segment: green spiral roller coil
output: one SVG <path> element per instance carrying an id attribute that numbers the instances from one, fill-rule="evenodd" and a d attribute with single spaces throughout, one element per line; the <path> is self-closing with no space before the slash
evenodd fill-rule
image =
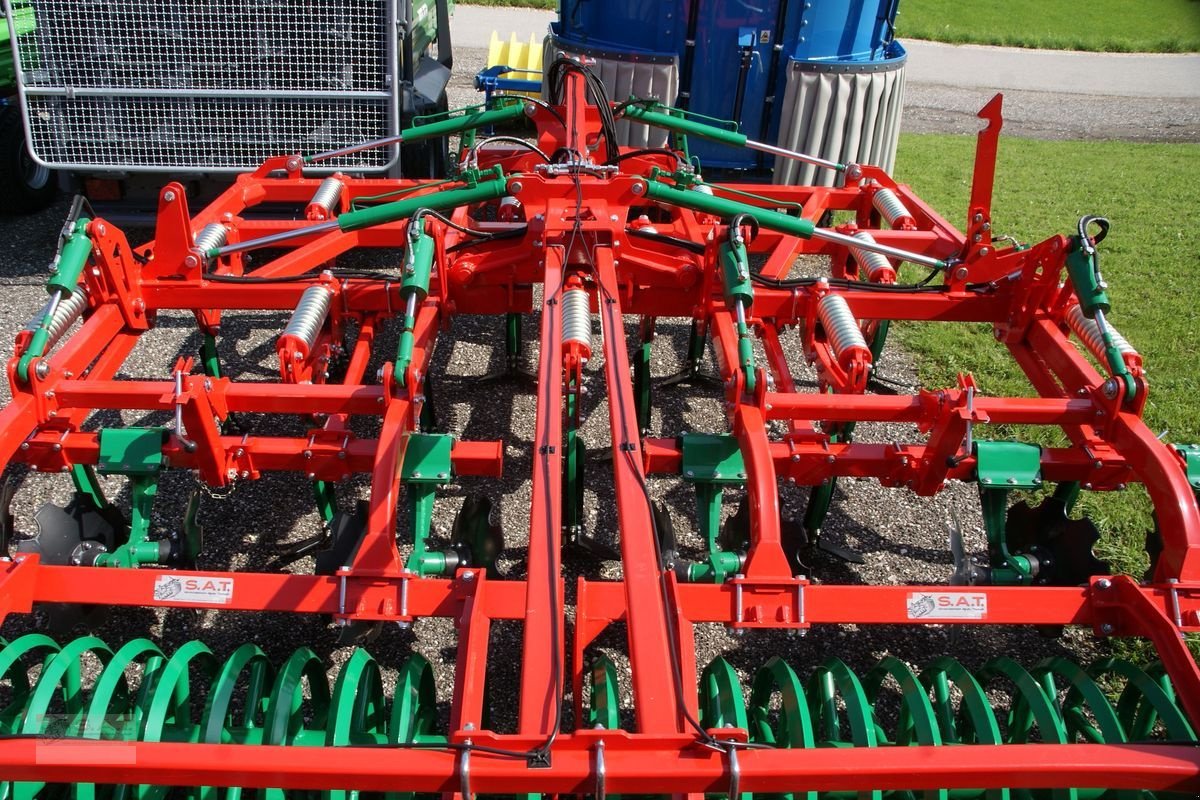
<path id="1" fill-rule="evenodd" d="M 1160 663 L 1144 668 L 1110 657 L 1085 668 L 1062 657 L 1047 658 L 1028 670 L 1008 657 L 995 658 L 973 672 L 952 657 L 939 657 L 917 673 L 900 659 L 888 656 L 861 677 L 838 658 L 827 658 L 804 683 L 784 660 L 774 656 L 753 674 L 748 700 L 736 670 L 724 657 L 715 659 L 702 672 L 699 691 L 700 724 L 705 728 L 746 728 L 750 743 L 784 748 L 873 747 L 924 745 L 1018 744 L 1031 742 L 1112 744 L 1151 741 L 1196 742 L 1196 732 L 1177 703 L 1173 688 Z M 922 792 L 799 792 L 766 797 L 794 800 L 839 800 L 853 798 L 936 798 L 940 800 L 1051 798 L 1069 800 L 1164 798 L 1172 795 L 1100 789 L 1069 789 L 1046 792 L 1002 789 L 984 790 L 933 789 Z M 615 667 L 603 656 L 592 663 L 589 719 L 615 721 Z"/>
<path id="2" fill-rule="evenodd" d="M 199 640 L 186 643 L 169 656 L 148 639 L 136 639 L 114 650 L 99 638 L 84 635 L 62 646 L 42 634 L 28 634 L 10 643 L 0 642 L 0 735 L 22 734 L 109 740 L 312 746 L 374 745 L 445 742 L 447 737 L 437 732 L 436 694 L 432 668 L 422 656 L 413 653 L 401 664 L 390 704 L 385 695 L 380 665 L 365 650 L 356 649 L 339 671 L 331 689 L 323 661 L 309 648 L 299 648 L 277 669 L 258 646 L 244 643 L 222 662 Z M 71 787 L 69 796 L 82 800 L 103 797 L 157 800 L 168 796 L 169 786 L 100 787 L 83 784 Z M 61 795 L 40 782 L 0 782 L 0 800 L 22 800 Z M 236 800 L 245 794 L 238 788 L 191 787 L 169 795 L 208 800 L 223 797 Z M 90 655 L 101 667 L 94 679 L 86 680 L 80 664 Z M 358 798 L 355 791 L 304 794 L 340 800 Z M 252 795 L 276 800 L 285 796 L 282 790 L 272 790 Z M 412 795 L 392 793 L 390 799 Z"/>

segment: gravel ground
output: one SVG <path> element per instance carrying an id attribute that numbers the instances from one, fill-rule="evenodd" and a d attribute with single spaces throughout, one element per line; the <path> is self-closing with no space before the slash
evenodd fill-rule
<path id="1" fill-rule="evenodd" d="M 444 537 L 464 496 L 485 494 L 498 502 L 509 549 L 499 566 L 507 578 L 521 577 L 530 497 L 529 469 L 535 399 L 514 384 L 496 383 L 481 392 L 478 378 L 503 366 L 503 334 L 500 319 L 457 318 L 443 335 L 433 360 L 440 379 L 435 404 L 441 428 L 465 438 L 506 440 L 504 479 L 465 479 L 439 496 L 434 525 Z M 953 511 L 963 521 L 970 551 L 984 548 L 975 487 L 954 482 L 937 498 L 919 498 L 866 481 L 840 482 L 825 535 L 864 556 L 859 566 L 816 555 L 809 565 L 815 581 L 862 583 L 943 583 L 951 572 L 945 525 Z M 1015 655 L 1027 665 L 1046 655 L 1068 654 L 1085 662 L 1098 649 L 1087 632 L 1070 632 L 1063 638 L 1044 638 L 1034 630 L 980 626 L 953 633 L 940 627 L 875 628 L 850 626 L 818 628 L 802 639 L 771 633 L 734 638 L 720 626 L 703 625 L 696 630 L 697 661 L 701 666 L 723 653 L 745 678 L 772 655 L 783 655 L 803 675 L 829 656 L 839 656 L 861 673 L 888 652 L 918 665 L 949 651 L 973 666 L 996 655 Z M 239 485 L 225 497 L 204 497 L 200 516 L 208 537 L 202 568 L 267 569 L 285 545 L 317 534 L 319 521 L 303 476 L 274 475 Z M 350 655 L 326 620 L 278 614 L 121 610 L 93 623 L 96 631 L 112 644 L 147 633 L 170 649 L 191 638 L 202 638 L 222 658 L 244 641 L 258 642 L 277 664 L 294 648 L 308 645 L 335 667 Z M 7 290 L 0 308 L 0 340 L 8 341 L 45 298 L 41 284 L 67 204 L 61 202 L 45 213 L 23 218 L 0 218 L 0 281 Z M 384 666 L 389 687 L 404 656 L 415 649 L 434 664 L 443 723 L 447 717 L 453 681 L 456 631 L 448 620 L 422 620 L 407 632 L 389 628 L 369 647 Z M 274 341 L 287 315 L 248 313 L 228 317 L 221 351 L 234 378 L 270 380 L 276 372 Z M 657 392 L 652 435 L 672 435 L 684 431 L 722 432 L 727 428 L 717 395 L 704 387 L 678 387 Z M 179 354 L 194 353 L 200 343 L 189 315 L 160 316 L 160 325 L 142 339 L 121 377 L 165 376 Z M 513 730 L 521 629 L 515 625 L 498 626 L 492 636 L 490 694 L 496 730 Z M 615 537 L 611 480 L 605 463 L 596 458 L 589 466 L 588 527 L 602 541 Z M 32 514 L 44 501 L 65 502 L 71 490 L 65 477 L 27 474 L 14 508 L 20 530 L 33 530 Z M 689 532 L 694 516 L 692 493 L 677 479 L 652 479 L 653 496 L 668 507 L 685 548 L 698 553 L 700 540 Z M 607 409 L 603 400 L 603 359 L 594 357 L 586 373 L 591 392 L 583 434 L 590 453 L 602 453 L 608 445 Z M 687 320 L 662 319 L 652 367 L 657 377 L 676 371 L 686 350 Z M 193 482 L 188 475 L 170 472 L 164 479 L 154 512 L 160 530 L 178 523 Z M 954 106 L 929 100 L 906 120 L 916 130 L 975 130 L 975 125 Z M 620 564 L 571 553 L 565 569 L 569 602 L 574 596 L 574 577 L 617 578 Z M 482 64 L 482 52 L 457 53 L 451 106 L 476 101 L 469 78 Z M 1026 97 L 1009 98 L 1010 125 L 1034 135 L 1084 135 L 1080 132 L 1042 131 L 1037 127 L 1038 105 Z M 886 352 L 879 371 L 907 392 L 915 388 L 912 361 L 894 346 Z M 919 440 L 911 425 L 861 425 L 856 434 L 860 441 Z M 1152 135 L 1132 107 L 1110 116 L 1109 126 L 1130 128 L 1130 139 Z M 784 518 L 801 519 L 808 490 L 784 485 L 782 497 Z M 600 648 L 626 669 L 621 631 L 615 627 L 600 641 Z M 365 477 L 339 487 L 343 508 L 367 494 Z M 526 319 L 527 368 L 535 366 L 538 314 Z M 10 638 L 41 623 L 14 616 L 0 630 Z M 260 431 L 285 432 L 297 427 L 266 420 L 250 420 Z M 394 329 L 379 337 L 379 360 L 395 350 Z M 108 479 L 111 494 L 126 503 L 129 495 L 121 479 Z M 163 419 L 122 413 L 125 424 L 161 424 Z M 311 571 L 311 561 L 304 558 L 287 568 L 300 572 Z M 636 339 L 636 319 L 626 321 L 626 337 Z M 729 492 L 726 515 L 736 507 L 737 492 Z M 792 363 L 804 364 L 790 336 Z M 1195 108 L 1186 122 L 1195 137 Z M 628 705 L 628 674 L 620 677 Z M 1168 125 L 1156 138 L 1173 139 Z M 113 424 L 112 416 L 88 424 Z"/>

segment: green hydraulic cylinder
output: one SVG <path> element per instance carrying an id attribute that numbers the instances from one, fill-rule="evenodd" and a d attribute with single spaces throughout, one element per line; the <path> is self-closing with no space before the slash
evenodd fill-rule
<path id="1" fill-rule="evenodd" d="M 737 231 L 731 231 L 731 238 L 720 246 L 719 260 L 721 264 L 726 302 L 736 310 L 739 362 L 744 374 L 746 389 L 752 393 L 755 389 L 756 376 L 753 349 L 753 341 L 746 318 L 753 302 L 753 290 L 749 269 L 748 254 L 743 240 Z"/>
<path id="2" fill-rule="evenodd" d="M 46 289 L 51 298 L 40 324 L 34 332 L 17 366 L 18 377 L 22 380 L 29 380 L 29 367 L 33 359 L 42 357 L 52 345 L 51 338 L 55 313 L 62 303 L 81 290 L 79 282 L 93 248 L 93 242 L 86 231 L 91 219 L 83 218 L 77 220 L 58 257 L 51 275 L 46 284 Z"/>
<path id="3" fill-rule="evenodd" d="M 402 382 L 411 360 L 414 346 L 414 335 L 416 307 L 428 294 L 435 251 L 434 239 L 424 230 L 423 220 L 410 226 L 407 251 L 405 257 L 402 282 L 400 291 L 405 304 L 404 320 L 395 362 L 395 373 Z"/>
<path id="4" fill-rule="evenodd" d="M 635 104 L 626 106 L 623 113 L 627 118 L 676 133 L 686 135 L 693 135 L 733 147 L 745 147 L 749 138 L 746 135 L 737 131 L 713 126 L 691 119 L 666 113 Z"/>
<path id="5" fill-rule="evenodd" d="M 731 218 L 739 214 L 745 214 L 753 218 L 764 228 L 806 239 L 812 238 L 816 227 L 812 221 L 730 199 L 716 196 L 692 189 L 684 189 L 657 181 L 646 181 L 646 194 L 651 199 L 725 218 Z"/>

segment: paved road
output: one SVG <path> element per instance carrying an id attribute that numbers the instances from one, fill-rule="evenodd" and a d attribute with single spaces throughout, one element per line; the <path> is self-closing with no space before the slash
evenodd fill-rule
<path id="1" fill-rule="evenodd" d="M 909 54 L 904 129 L 915 132 L 970 132 L 978 129 L 975 113 L 997 90 L 1005 93 L 1006 132 L 1012 135 L 1056 139 L 1121 139 L 1139 141 L 1200 141 L 1200 55 L 1101 54 L 1003 48 L 906 41 Z M 555 16 L 554 12 L 459 5 L 452 27 L 458 61 L 482 64 L 492 31 L 526 40 L 530 34 L 543 34 Z"/>

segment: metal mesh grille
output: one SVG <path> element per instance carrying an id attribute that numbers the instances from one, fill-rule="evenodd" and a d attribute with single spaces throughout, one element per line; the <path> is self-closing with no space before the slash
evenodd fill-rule
<path id="1" fill-rule="evenodd" d="M 254 167 L 266 156 L 341 147 L 394 133 L 395 44 L 389 41 L 393 3 L 383 0 L 34 0 L 37 30 L 19 38 L 18 50 L 35 154 L 56 166 L 129 169 L 224 169 Z M 387 166 L 391 152 L 368 151 L 327 166 L 370 170 Z"/>

